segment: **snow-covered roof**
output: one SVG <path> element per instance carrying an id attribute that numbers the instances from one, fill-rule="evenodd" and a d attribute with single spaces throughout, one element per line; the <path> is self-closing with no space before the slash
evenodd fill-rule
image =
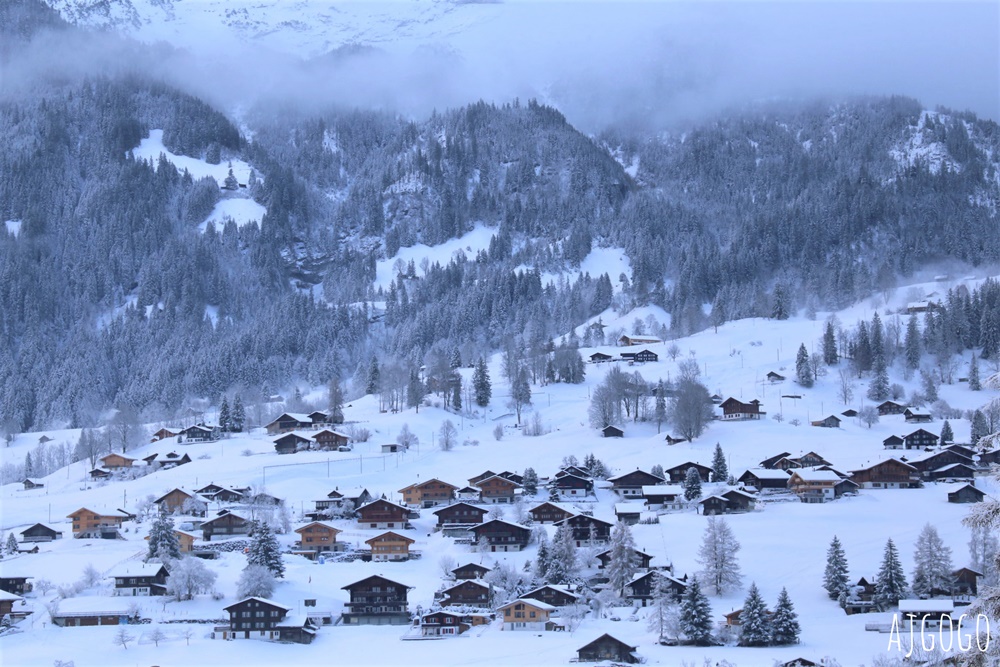
<path id="1" fill-rule="evenodd" d="M 275 627 L 296 628 L 301 628 L 309 621 L 307 614 L 301 613 L 297 613 L 295 614 L 289 614 L 279 622 L 275 624 Z"/>
<path id="2" fill-rule="evenodd" d="M 936 469 L 932 471 L 936 473 L 945 472 L 955 468 L 959 466 L 969 467 L 967 463 L 961 462 L 956 462 L 958 463 L 953 463 Z"/>
<path id="3" fill-rule="evenodd" d="M 303 440 L 309 441 L 313 439 L 313 433 L 309 433 L 298 431 L 288 431 L 290 432 L 283 433 L 274 438 L 274 442 L 287 438 L 291 436 L 297 437 Z"/>
<path id="4" fill-rule="evenodd" d="M 136 602 L 136 598 L 129 596 L 83 596 L 61 599 L 56 616 L 67 614 L 100 613 L 105 614 L 127 614 L 131 605 Z"/>
<path id="5" fill-rule="evenodd" d="M 624 478 L 635 473 L 643 473 L 655 477 L 659 477 L 663 480 L 662 476 L 657 476 L 650 472 L 639 469 L 629 471 L 607 478 L 607 481 L 614 482 Z"/>
<path id="6" fill-rule="evenodd" d="M 949 599 L 940 599 L 920 600 L 908 599 L 899 601 L 899 609 L 900 613 L 947 613 L 954 611 L 954 602 Z"/>
<path id="7" fill-rule="evenodd" d="M 523 603 L 531 605 L 544 611 L 554 611 L 556 607 L 547 603 L 538 600 L 533 598 L 518 598 L 518 599 L 500 607 L 500 609 L 511 606 L 518 603 Z"/>
<path id="8" fill-rule="evenodd" d="M 641 491 L 643 496 L 675 495 L 682 494 L 684 491 L 683 486 L 674 484 L 675 485 L 664 485 L 642 486 Z"/>
<path id="9" fill-rule="evenodd" d="M 303 413 L 298 413 L 284 412 L 276 418 L 269 423 L 268 425 L 278 422 L 282 417 L 290 417 L 295 420 L 300 422 L 311 423 L 312 420 L 309 414 Z"/>
<path id="10" fill-rule="evenodd" d="M 141 561 L 128 561 L 112 567 L 106 575 L 112 577 L 139 576 L 155 576 L 160 569 L 164 567 L 162 563 L 145 563 Z"/>
<path id="11" fill-rule="evenodd" d="M 792 476 L 798 475 L 803 481 L 810 482 L 839 482 L 842 478 L 834 472 L 829 470 L 819 470 L 807 468 L 795 469 Z"/>
<path id="12" fill-rule="evenodd" d="M 616 503 L 614 506 L 615 515 L 626 514 L 635 514 L 643 512 L 646 509 L 644 503 L 638 502 L 626 502 L 622 503 Z"/>
<path id="13" fill-rule="evenodd" d="M 12 601 L 22 599 L 21 596 L 8 592 L 4 590 L 0 589 L 0 601 Z"/>
<path id="14" fill-rule="evenodd" d="M 277 602 L 273 600 L 261 597 L 248 597 L 224 608 L 225 611 L 236 605 L 251 600 L 255 600 L 263 603 L 281 608 L 287 611 L 291 611 L 293 608 L 287 605 Z"/>
<path id="15" fill-rule="evenodd" d="M 323 521 L 313 521 L 293 530 L 296 532 L 303 530 L 307 527 L 312 526 L 320 526 L 332 530 L 339 532 L 342 532 L 341 529 L 336 528 L 333 524 Z"/>
<path id="16" fill-rule="evenodd" d="M 746 470 L 743 474 L 749 473 L 758 479 L 763 480 L 767 479 L 780 480 L 786 480 L 790 477 L 789 473 L 781 469 L 752 468 Z"/>

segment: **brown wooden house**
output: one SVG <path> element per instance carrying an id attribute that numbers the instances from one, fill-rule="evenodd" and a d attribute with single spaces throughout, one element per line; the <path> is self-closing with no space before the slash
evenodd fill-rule
<path id="1" fill-rule="evenodd" d="M 358 526 L 362 528 L 385 529 L 402 529 L 410 527 L 408 520 L 409 512 L 407 508 L 382 498 L 373 501 L 363 506 L 358 509 Z"/>
<path id="2" fill-rule="evenodd" d="M 789 474 L 785 470 L 779 469 L 771 469 L 759 468 L 746 470 L 737 480 L 740 484 L 751 486 L 759 491 L 767 489 L 782 490 L 787 489 L 788 485 Z"/>
<path id="3" fill-rule="evenodd" d="M 301 413 L 283 413 L 274 420 L 265 426 L 268 435 L 274 435 L 280 433 L 286 433 L 297 430 L 303 430 L 312 428 L 314 424 L 312 419 L 309 415 Z"/>
<path id="4" fill-rule="evenodd" d="M 891 435 L 883 440 L 883 445 L 885 449 L 901 449 L 904 447 L 905 441 L 903 438 L 897 435 Z"/>
<path id="5" fill-rule="evenodd" d="M 410 556 L 410 545 L 414 544 L 415 540 L 391 531 L 382 534 L 364 541 L 371 549 L 373 562 L 400 561 L 408 560 Z"/>
<path id="6" fill-rule="evenodd" d="M 40 523 L 37 523 L 32 526 L 20 532 L 22 538 L 21 542 L 48 542 L 57 539 L 61 539 L 63 534 L 59 531 Z"/>
<path id="7" fill-rule="evenodd" d="M 316 634 L 316 625 L 305 615 L 290 615 L 292 608 L 269 599 L 252 596 L 223 609 L 230 614 L 229 626 L 216 627 L 212 637 L 228 640 L 235 639 L 259 639 L 300 643 L 310 643 Z"/>
<path id="8" fill-rule="evenodd" d="M 612 524 L 606 521 L 589 516 L 580 514 L 576 515 L 556 524 L 558 526 L 565 524 L 570 527 L 577 548 L 587 544 L 599 544 L 606 543 L 610 538 Z"/>
<path id="9" fill-rule="evenodd" d="M 592 494 L 594 486 L 593 481 L 589 478 L 581 477 L 576 475 L 568 474 L 558 477 L 549 483 L 549 488 L 561 497 L 585 497 Z"/>
<path id="10" fill-rule="evenodd" d="M 877 410 L 880 416 L 903 414 L 906 408 L 906 406 L 890 400 L 887 400 L 875 407 Z"/>
<path id="11" fill-rule="evenodd" d="M 33 577 L 21 576 L 4 576 L 0 578 L 0 591 L 4 591 L 10 594 L 19 595 L 23 595 L 32 591 L 34 587 L 27 581 Z"/>
<path id="12" fill-rule="evenodd" d="M 965 484 L 955 491 L 948 493 L 948 503 L 969 503 L 982 502 L 985 497 L 985 493 L 971 484 Z"/>
<path id="13" fill-rule="evenodd" d="M 123 513 L 107 514 L 100 514 L 85 508 L 81 508 L 67 517 L 71 519 L 74 537 L 107 537 L 114 538 L 118 537 L 118 531 L 126 517 Z"/>
<path id="14" fill-rule="evenodd" d="M 420 622 L 421 633 L 422 637 L 438 637 L 457 636 L 469 630 L 473 625 L 471 618 L 466 615 L 452 613 L 445 611 L 437 611 L 422 615 Z"/>
<path id="15" fill-rule="evenodd" d="M 128 561 L 115 566 L 108 574 L 115 579 L 114 596 L 157 596 L 166 594 L 166 585 L 169 574 L 165 566 L 161 563 L 147 563 Z"/>
<path id="16" fill-rule="evenodd" d="M 632 497 L 637 498 L 642 496 L 642 487 L 661 484 L 666 480 L 650 473 L 639 469 L 611 477 L 606 480 L 612 482 L 612 489 L 624 498 L 628 498 Z"/>
<path id="17" fill-rule="evenodd" d="M 154 501 L 160 512 L 165 514 L 182 513 L 190 513 L 197 516 L 204 516 L 207 508 L 207 499 L 199 497 L 198 494 L 190 493 L 181 489 L 175 488 Z"/>
<path id="18" fill-rule="evenodd" d="M 738 420 L 759 419 L 766 413 L 760 410 L 761 404 L 760 400 L 754 399 L 747 403 L 742 402 L 732 397 L 730 397 L 721 403 L 720 407 L 723 413 L 722 420 Z"/>
<path id="19" fill-rule="evenodd" d="M 345 446 L 349 444 L 349 436 L 343 433 L 330 429 L 322 429 L 313 435 L 312 439 L 315 443 L 318 449 L 325 450 L 337 450 L 340 446 Z"/>
<path id="20" fill-rule="evenodd" d="M 102 468 L 113 471 L 126 469 L 132 467 L 136 459 L 115 453 L 110 453 L 98 459 Z"/>
<path id="21" fill-rule="evenodd" d="M 571 585 L 564 585 L 546 584 L 524 594 L 522 597 L 542 601 L 554 607 L 562 607 L 572 605 L 580 601 L 580 595 L 575 592 L 576 587 Z"/>
<path id="22" fill-rule="evenodd" d="M 437 525 L 442 528 L 446 526 L 472 526 L 482 523 L 484 518 L 488 512 L 483 508 L 462 501 L 434 511 L 433 514 L 437 516 Z"/>
<path id="23" fill-rule="evenodd" d="M 238 514 L 224 510 L 222 513 L 202 523 L 200 527 L 204 541 L 210 541 L 213 536 L 229 537 L 236 535 L 247 535 L 250 531 L 250 522 L 245 518 Z"/>
<path id="24" fill-rule="evenodd" d="M 0 588 L 0 619 L 13 615 L 13 608 L 14 602 L 24 599 L 22 597 Z"/>
<path id="25" fill-rule="evenodd" d="M 33 490 L 41 488 L 44 488 L 45 484 L 36 479 L 26 478 L 22 482 L 25 491 Z"/>
<path id="26" fill-rule="evenodd" d="M 686 577 L 679 579 L 660 571 L 652 570 L 647 572 L 637 573 L 625 586 L 621 594 L 632 603 L 644 607 L 653 603 L 655 598 L 657 581 L 660 581 L 668 596 L 677 603 L 688 588 Z"/>
<path id="27" fill-rule="evenodd" d="M 535 523 L 546 524 L 553 524 L 568 518 L 574 515 L 574 513 L 558 505 L 551 502 L 544 502 L 528 511 Z"/>
<path id="28" fill-rule="evenodd" d="M 869 489 L 911 488 L 919 487 L 920 482 L 919 471 L 914 467 L 895 458 L 891 458 L 859 470 L 851 471 L 851 479 L 861 487 Z"/>
<path id="29" fill-rule="evenodd" d="M 911 407 L 908 407 L 903 411 L 905 423 L 927 423 L 932 422 L 933 418 L 930 412 L 925 410 Z"/>
<path id="30" fill-rule="evenodd" d="M 676 484 L 683 484 L 685 480 L 688 470 L 692 468 L 696 469 L 703 483 L 708 483 L 713 469 L 704 465 L 692 462 L 687 462 L 675 466 L 665 471 L 670 482 Z"/>
<path id="31" fill-rule="evenodd" d="M 936 447 L 938 443 L 939 436 L 924 429 L 919 429 L 903 437 L 905 449 L 922 449 Z"/>
<path id="32" fill-rule="evenodd" d="M 342 532 L 331 524 L 320 521 L 314 521 L 294 530 L 299 536 L 297 547 L 300 551 L 308 551 L 317 554 L 332 551 L 337 551 L 339 547 L 336 536 Z"/>
<path id="33" fill-rule="evenodd" d="M 593 662 L 610 661 L 616 663 L 634 664 L 641 661 L 634 652 L 638 649 L 606 633 L 577 650 L 578 655 L 577 662 Z"/>
<path id="34" fill-rule="evenodd" d="M 410 622 L 407 598 L 410 587 L 377 575 L 373 575 L 344 587 L 350 593 L 350 602 L 346 603 L 342 620 L 345 625 L 404 625 Z"/>
<path id="35" fill-rule="evenodd" d="M 601 429 L 602 437 L 609 438 L 620 438 L 624 437 L 624 430 L 620 427 L 613 425 L 606 425 Z"/>
<path id="36" fill-rule="evenodd" d="M 476 579 L 466 579 L 442 591 L 441 606 L 469 606 L 488 607 L 490 603 L 491 590 L 490 586 Z"/>
<path id="37" fill-rule="evenodd" d="M 637 567 L 640 569 L 646 569 L 650 568 L 650 564 L 653 556 L 640 551 L 634 548 L 634 551 Z M 596 557 L 599 562 L 598 569 L 605 569 L 609 565 L 611 557 L 611 552 L 609 549 L 598 554 Z"/>
<path id="38" fill-rule="evenodd" d="M 530 530 L 523 526 L 500 519 L 495 519 L 478 525 L 470 529 L 476 541 L 484 538 L 491 552 L 503 552 L 520 551 L 527 546 L 530 536 Z"/>
<path id="39" fill-rule="evenodd" d="M 435 478 L 421 482 L 412 484 L 400 490 L 399 493 L 403 494 L 403 501 L 407 506 L 428 508 L 449 502 L 453 497 L 458 487 Z"/>
<path id="40" fill-rule="evenodd" d="M 173 528 L 173 534 L 177 537 L 179 545 L 179 549 L 181 553 L 190 553 L 194 551 L 194 542 L 197 538 L 197 536 L 191 533 Z M 147 536 L 143 539 L 148 542 L 149 536 Z"/>
<path id="41" fill-rule="evenodd" d="M 179 433 L 166 428 L 161 428 L 152 435 L 150 442 L 152 443 L 171 438 L 176 438 Z"/>
<path id="42" fill-rule="evenodd" d="M 313 442 L 310 438 L 298 433 L 292 432 L 288 432 L 273 441 L 275 449 L 278 454 L 291 454 L 310 449 Z"/>
<path id="43" fill-rule="evenodd" d="M 505 631 L 514 630 L 544 631 L 551 628 L 550 623 L 550 617 L 555 607 L 546 603 L 528 598 L 520 598 L 497 608 L 497 612 L 501 614 L 503 623 L 501 629 Z"/>
<path id="44" fill-rule="evenodd" d="M 451 570 L 452 575 L 458 580 L 477 579 L 483 578 L 491 569 L 480 564 L 472 563 L 468 563 Z"/>
<path id="45" fill-rule="evenodd" d="M 472 484 L 481 490 L 481 500 L 485 503 L 500 503 L 502 504 L 513 503 L 516 496 L 521 495 L 523 489 L 519 484 L 498 475 L 494 475 L 488 478 Z"/>

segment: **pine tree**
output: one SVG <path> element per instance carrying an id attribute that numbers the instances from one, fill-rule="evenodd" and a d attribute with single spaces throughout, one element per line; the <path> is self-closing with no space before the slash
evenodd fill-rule
<path id="1" fill-rule="evenodd" d="M 940 435 L 940 441 L 942 445 L 954 442 L 954 436 L 952 428 L 950 424 L 949 420 L 945 419 L 942 428 Z"/>
<path id="2" fill-rule="evenodd" d="M 232 429 L 232 420 L 230 410 L 230 408 L 227 397 L 223 396 L 221 407 L 220 407 L 218 416 L 219 426 L 223 432 L 230 432 Z"/>
<path id="3" fill-rule="evenodd" d="M 953 566 L 951 558 L 951 549 L 945 546 L 936 529 L 928 522 L 922 530 L 916 542 L 914 559 L 915 567 L 913 575 L 912 594 L 917 597 L 924 598 L 939 594 L 945 594 L 949 592 L 952 578 Z"/>
<path id="4" fill-rule="evenodd" d="M 697 577 L 693 577 L 690 582 L 681 600 L 680 609 L 680 629 L 694 645 L 706 646 L 712 642 L 712 630 L 713 624 L 711 607 L 707 597 L 702 591 L 700 583 Z"/>
<path id="5" fill-rule="evenodd" d="M 862 320 L 858 324 L 857 335 L 854 348 L 854 362 L 859 372 L 865 372 L 871 370 L 872 360 L 872 352 L 867 321 Z"/>
<path id="6" fill-rule="evenodd" d="M 31 455 L 30 451 L 25 455 L 24 470 L 25 477 L 33 477 L 35 473 Z"/>
<path id="7" fill-rule="evenodd" d="M 245 408 L 244 407 L 241 396 L 237 393 L 234 402 L 232 421 L 232 430 L 235 432 L 242 432 L 245 426 L 246 418 Z"/>
<path id="8" fill-rule="evenodd" d="M 174 521 L 165 514 L 160 514 L 154 521 L 150 529 L 148 549 L 146 560 L 157 558 L 162 562 L 168 560 L 180 558 L 180 548 L 179 539 L 174 530 Z"/>
<path id="9" fill-rule="evenodd" d="M 701 497 L 702 492 L 701 485 L 701 478 L 697 469 L 691 466 L 688 470 L 685 476 L 684 487 L 684 495 L 686 500 L 693 501 Z"/>
<path id="10" fill-rule="evenodd" d="M 788 301 L 784 287 L 781 283 L 775 285 L 773 293 L 771 318 L 781 320 L 788 319 L 789 315 Z"/>
<path id="11" fill-rule="evenodd" d="M 723 482 L 728 479 L 729 473 L 725 455 L 721 447 L 721 444 L 717 442 L 714 452 L 712 464 L 713 478 L 713 482 Z"/>
<path id="12" fill-rule="evenodd" d="M 537 581 L 548 583 L 550 556 L 550 549 L 547 534 L 543 529 L 539 534 L 537 556 L 536 556 L 534 573 Z"/>
<path id="13" fill-rule="evenodd" d="M 452 392 L 451 403 L 454 410 L 461 411 L 462 407 L 461 391 L 462 385 L 461 376 L 456 373 L 452 386 Z"/>
<path id="14" fill-rule="evenodd" d="M 798 350 L 796 358 L 796 376 L 798 384 L 807 388 L 812 387 L 814 383 L 814 378 L 808 352 L 803 342 Z"/>
<path id="15" fill-rule="evenodd" d="M 657 426 L 657 433 L 660 433 L 662 423 L 666 421 L 667 416 L 666 391 L 663 381 L 661 380 L 657 383 L 655 402 L 655 409 L 654 413 Z"/>
<path id="16" fill-rule="evenodd" d="M 334 377 L 330 382 L 328 389 L 328 418 L 331 423 L 336 424 L 342 424 L 345 418 L 343 410 L 344 406 L 344 393 L 339 378 Z"/>
<path id="17" fill-rule="evenodd" d="M 780 593 L 771 619 L 772 641 L 773 645 L 789 645 L 799 643 L 800 626 L 796 612 L 784 586 Z"/>
<path id="18" fill-rule="evenodd" d="M 890 391 L 890 385 L 887 367 L 884 354 L 881 350 L 873 351 L 873 370 L 874 376 L 869 386 L 867 394 L 868 398 L 873 401 L 880 402 L 888 398 Z"/>
<path id="19" fill-rule="evenodd" d="M 278 578 L 282 578 L 284 573 L 284 566 L 279 546 L 268 522 L 255 521 L 253 527 L 253 538 L 250 545 L 247 558 L 248 564 L 259 565 L 266 567 Z"/>
<path id="20" fill-rule="evenodd" d="M 679 609 L 669 588 L 665 577 L 658 573 L 654 572 L 652 593 L 651 608 L 647 618 L 647 630 L 656 633 L 659 638 L 664 638 L 675 636 L 680 624 Z"/>
<path id="21" fill-rule="evenodd" d="M 538 478 L 537 474 L 533 468 L 528 467 L 523 471 L 522 480 L 523 492 L 527 495 L 535 495 L 537 492 Z"/>
<path id="22" fill-rule="evenodd" d="M 872 319 L 870 330 L 870 339 L 872 359 L 873 363 L 876 357 L 880 355 L 884 358 L 885 352 L 883 327 L 879 315 L 875 312 Z"/>
<path id="23" fill-rule="evenodd" d="M 517 370 L 511 385 L 511 398 L 510 405 L 515 409 L 518 426 L 521 422 L 521 415 L 523 407 L 531 404 L 531 398 L 532 394 L 529 382 L 527 369 L 522 365 Z"/>
<path id="24" fill-rule="evenodd" d="M 572 529 L 566 522 L 562 522 L 557 528 L 550 546 L 549 551 L 548 582 L 555 584 L 563 584 L 572 582 L 575 578 L 578 570 L 577 557 L 577 549 Z"/>
<path id="25" fill-rule="evenodd" d="M 970 439 L 973 446 L 977 446 L 980 440 L 990 434 L 989 426 L 984 413 L 978 409 L 973 414 L 971 422 Z"/>
<path id="26" fill-rule="evenodd" d="M 378 392 L 380 383 L 380 370 L 377 357 L 373 355 L 370 362 L 367 375 L 365 391 L 366 395 L 373 395 Z"/>
<path id="27" fill-rule="evenodd" d="M 739 646 L 767 646 L 771 641 L 771 629 L 766 606 L 755 583 L 751 584 L 740 615 L 740 622 L 741 628 Z"/>
<path id="28" fill-rule="evenodd" d="M 419 407 L 423 399 L 427 392 L 427 388 L 421 379 L 418 369 L 414 368 L 410 370 L 407 386 L 407 405 L 414 408 L 419 414 Z"/>
<path id="29" fill-rule="evenodd" d="M 971 391 L 980 391 L 982 388 L 979 372 L 977 358 L 974 352 L 970 360 L 968 372 L 968 386 Z"/>
<path id="30" fill-rule="evenodd" d="M 825 329 L 823 337 L 823 360 L 826 365 L 833 365 L 837 364 L 839 360 L 839 356 L 836 344 L 836 339 L 833 322 L 828 320 Z"/>
<path id="31" fill-rule="evenodd" d="M 925 400 L 931 403 L 938 400 L 938 384 L 934 372 L 923 368 L 920 372 L 922 389 Z"/>
<path id="32" fill-rule="evenodd" d="M 875 587 L 874 602 L 880 609 L 885 610 L 898 604 L 899 600 L 906 596 L 908 587 L 902 565 L 899 559 L 898 552 L 891 538 L 886 543 L 882 564 L 876 577 Z"/>
<path id="33" fill-rule="evenodd" d="M 983 586 L 996 586 L 1000 579 L 997 569 L 997 557 L 1000 552 L 1000 542 L 989 526 L 972 525 L 971 530 L 971 537 L 968 545 L 970 556 L 970 566 L 983 574 Z"/>
<path id="34" fill-rule="evenodd" d="M 921 347 L 922 343 L 917 321 L 916 314 L 912 314 L 907 322 L 907 326 L 904 343 L 906 367 L 912 370 L 919 369 L 922 353 Z"/>
<path id="35" fill-rule="evenodd" d="M 480 407 L 487 407 L 490 403 L 492 391 L 488 369 L 484 359 L 480 357 L 476 365 L 473 375 L 473 387 L 475 395 L 475 402 Z"/>
<path id="36" fill-rule="evenodd" d="M 17 540 L 14 532 L 13 531 L 8 534 L 5 547 L 8 554 L 14 554 L 18 553 L 19 549 Z"/>
<path id="37" fill-rule="evenodd" d="M 717 595 L 721 595 L 740 586 L 742 577 L 736 555 L 741 547 L 724 518 L 709 516 L 702 544 L 699 550 L 698 561 L 704 568 L 700 575 L 708 587 Z"/>
<path id="38" fill-rule="evenodd" d="M 838 599 L 841 593 L 847 590 L 849 583 L 849 576 L 848 565 L 845 552 L 837 536 L 834 536 L 827 553 L 827 560 L 823 585 L 831 599 Z"/>
<path id="39" fill-rule="evenodd" d="M 612 589 L 620 594 L 626 585 L 633 577 L 638 567 L 638 561 L 634 539 L 630 528 L 623 521 L 618 521 L 613 528 L 611 534 L 609 560 L 606 572 L 609 579 L 609 585 Z"/>

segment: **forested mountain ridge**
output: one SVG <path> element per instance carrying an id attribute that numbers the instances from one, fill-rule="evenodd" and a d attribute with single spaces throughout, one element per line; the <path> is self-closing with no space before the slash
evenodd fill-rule
<path id="1" fill-rule="evenodd" d="M 332 109 L 322 113 L 260 107 L 240 115 L 240 129 L 221 111 L 144 73 L 53 78 L 0 94 L 0 220 L 13 222 L 0 229 L 0 420 L 5 429 L 95 424 L 109 406 L 144 412 L 149 421 L 173 414 L 188 400 L 239 391 L 249 403 L 293 382 L 318 384 L 363 373 L 376 352 L 388 376 L 404 384 L 411 369 L 458 348 L 465 364 L 516 339 L 519 346 L 537 345 L 610 308 L 656 303 L 672 314 L 674 331 L 684 334 L 717 321 L 773 313 L 772 292 L 781 293 L 785 308 L 835 306 L 867 295 L 930 263 L 953 259 L 975 266 L 998 260 L 1000 241 L 995 233 L 1000 132 L 995 124 L 963 113 L 927 112 L 909 98 L 879 98 L 751 108 L 672 134 L 652 137 L 612 128 L 593 138 L 582 134 L 558 111 L 535 102 L 477 103 L 414 120 L 384 111 Z M 153 129 L 162 129 L 164 145 L 174 153 L 217 163 L 243 158 L 257 170 L 245 193 L 267 209 L 259 225 L 199 228 L 224 194 L 215 180 L 180 173 L 165 159 L 149 165 L 130 153 Z M 479 224 L 495 231 L 489 249 L 417 270 L 408 266 L 386 291 L 373 286 L 376 262 L 418 242 L 433 245 L 462 235 Z M 546 286 L 541 273 L 572 270 L 597 246 L 623 247 L 631 262 L 631 276 L 582 276 Z M 47 14 L 35 21 L 29 12 L 15 22 L 21 40 L 59 23 Z"/>

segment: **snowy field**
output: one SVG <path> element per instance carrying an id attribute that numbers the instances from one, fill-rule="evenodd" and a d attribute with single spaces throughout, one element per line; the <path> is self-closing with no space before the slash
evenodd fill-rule
<path id="1" fill-rule="evenodd" d="M 208 224 L 212 223 L 215 227 L 217 232 L 221 232 L 228 219 L 232 219 L 239 228 L 251 223 L 257 223 L 258 225 L 266 212 L 266 208 L 252 199 L 246 198 L 228 198 L 220 201 L 214 206 L 213 210 L 203 223 L 199 224 L 199 231 L 204 232 L 207 228 Z"/>
<path id="2" fill-rule="evenodd" d="M 181 155 L 176 155 L 163 145 L 163 129 L 152 129 L 148 137 L 141 140 L 139 146 L 131 151 L 134 158 L 152 162 L 155 169 L 158 165 L 159 156 L 163 154 L 169 162 L 175 166 L 179 172 L 188 171 L 194 180 L 209 176 L 215 179 L 221 186 L 224 182 L 231 167 L 235 177 L 240 184 L 246 184 L 252 168 L 249 164 L 241 160 L 222 161 L 218 164 L 214 165 L 200 159 Z"/>
<path id="3" fill-rule="evenodd" d="M 44 478 L 45 489 L 25 491 L 19 483 L 0 488 L 0 528 L 9 533 L 42 521 L 64 532 L 68 538 L 41 545 L 41 553 L 5 558 L 0 564 L 4 576 L 26 575 L 60 584 L 77 581 L 88 562 L 101 572 L 143 555 L 148 524 L 130 525 L 125 541 L 73 540 L 66 515 L 81 507 L 107 512 L 178 487 L 192 490 L 208 483 L 265 485 L 269 493 L 285 498 L 296 519 L 332 489 L 361 486 L 399 502 L 402 487 L 433 476 L 459 486 L 486 469 L 521 471 L 530 465 L 542 476 L 552 476 L 565 456 L 594 454 L 617 473 L 694 461 L 709 465 L 716 442 L 722 445 L 735 475 L 774 454 L 815 451 L 845 472 L 888 457 L 881 440 L 892 434 L 904 435 L 918 428 L 895 415 L 869 428 L 847 418 L 838 429 L 811 428 L 808 421 L 862 406 L 865 384 L 859 383 L 849 407 L 836 399 L 836 368 L 809 390 L 794 384 L 794 355 L 800 343 L 817 346 L 827 313 L 814 319 L 738 321 L 676 341 L 682 358 L 697 358 L 708 390 L 745 401 L 758 397 L 770 417 L 757 422 L 715 423 L 695 442 L 668 446 L 654 424 L 626 423 L 624 439 L 604 439 L 586 423 L 587 398 L 612 364 L 588 365 L 585 384 L 533 386 L 532 404 L 549 433 L 535 438 L 523 436 L 508 413 L 498 357 L 489 365 L 494 388 L 492 405 L 461 416 L 433 407 L 382 415 L 373 396 L 350 401 L 345 418 L 371 430 L 374 436 L 350 453 L 311 452 L 279 457 L 261 430 L 205 444 L 154 443 L 129 452 L 132 457 L 175 450 L 191 455 L 190 464 L 134 480 L 94 484 L 86 479 L 87 465 L 80 462 Z M 931 483 L 918 490 L 871 490 L 827 504 L 764 503 L 755 511 L 726 518 L 742 547 L 743 590 L 711 600 L 715 618 L 741 607 L 747 586 L 754 580 L 770 607 L 786 586 L 802 624 L 801 644 L 789 648 L 660 647 L 644 621 L 646 610 L 617 609 L 618 621 L 588 617 L 570 633 L 501 632 L 498 623 L 449 641 L 402 642 L 403 627 L 323 627 L 311 646 L 208 640 L 212 623 L 197 625 L 189 646 L 177 621 L 223 619 L 222 608 L 236 601 L 235 582 L 246 560 L 237 553 L 210 562 L 223 601 L 203 595 L 187 603 L 140 597 L 146 614 L 169 635 L 159 648 L 144 638 L 152 626 L 134 626 L 139 639 L 126 650 L 112 645 L 115 628 L 53 628 L 39 592 L 27 596 L 36 613 L 21 624 L 22 632 L 0 638 L 3 665 L 52 665 L 54 660 L 74 660 L 77 666 L 175 664 L 218 665 L 332 664 L 359 665 L 561 665 L 575 657 L 575 650 L 605 632 L 636 646 L 648 664 L 677 665 L 726 660 L 737 666 L 769 666 L 777 659 L 834 657 L 843 666 L 867 664 L 887 651 L 889 635 L 864 631 L 867 623 L 890 621 L 890 613 L 847 616 L 821 587 L 826 549 L 836 533 L 845 547 L 852 579 L 876 574 L 887 537 L 898 545 L 907 574 L 911 578 L 915 537 L 926 522 L 934 524 L 951 550 L 956 568 L 968 564 L 968 532 L 960 523 L 968 507 L 945 502 L 954 485 Z M 271 597 L 298 610 L 305 598 L 317 598 L 317 609 L 339 614 L 348 595 L 341 587 L 376 572 L 412 587 L 409 607 L 427 609 L 442 582 L 439 561 L 446 554 L 460 563 L 506 560 L 519 567 L 536 556 L 534 544 L 522 553 L 481 555 L 432 531 L 435 515 L 426 509 L 408 533 L 423 558 L 403 563 L 314 563 L 286 554 L 287 574 Z M 653 565 L 673 563 L 677 575 L 697 573 L 696 555 L 707 520 L 692 510 L 662 515 L 659 524 L 633 526 L 638 548 L 654 556 Z M 668 343 L 651 346 L 661 361 L 622 368 L 652 381 L 676 376 L 677 366 L 667 355 Z M 997 396 L 997 391 L 971 392 L 964 383 L 941 387 L 940 396 L 954 407 L 975 408 Z M 405 422 L 421 441 L 407 454 L 381 456 L 380 445 L 393 440 Z M 3 462 L 22 462 L 42 433 L 20 434 L 0 455 Z M 458 447 L 445 453 L 432 445 L 444 419 L 451 419 L 459 430 Z M 609 310 L 602 316 L 609 329 L 630 330 L 634 321 L 663 311 L 645 309 L 619 317 Z M 337 538 L 357 546 L 382 531 L 361 530 L 350 521 L 333 521 L 345 531 Z M 591 506 L 596 517 L 613 521 L 614 493 L 601 488 Z M 871 301 L 836 314 L 845 327 L 873 314 Z M 45 431 L 54 442 L 76 443 L 77 430 Z M 913 293 L 904 288 L 889 296 L 889 308 L 898 308 Z M 969 423 L 953 420 L 957 443 L 968 441 Z M 783 384 L 767 384 L 763 378 L 771 369 L 789 377 Z M 108 595 L 113 579 L 80 595 Z M 996 483 L 983 479 L 976 483 L 990 494 L 1000 493 Z M 618 356 L 619 347 L 582 349 L 585 358 L 597 350 Z M 505 436 L 498 443 L 491 434 L 496 423 L 505 424 Z M 916 389 L 894 367 L 891 380 Z M 943 291 L 940 282 L 917 288 Z M 289 546 L 295 533 L 278 537 Z M 941 421 L 924 427 L 939 433 Z M 801 399 L 780 398 L 782 394 L 801 394 Z M 995 371 L 982 365 L 984 378 Z M 782 423 L 769 418 L 781 411 Z"/>

